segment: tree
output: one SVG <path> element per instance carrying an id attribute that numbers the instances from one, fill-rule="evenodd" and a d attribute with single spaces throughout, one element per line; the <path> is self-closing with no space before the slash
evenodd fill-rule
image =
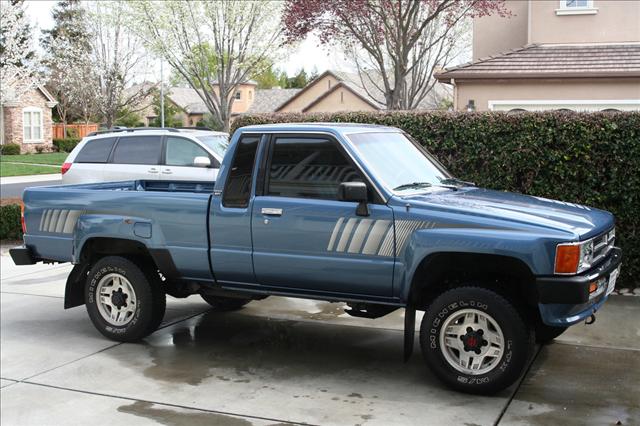
<path id="1" fill-rule="evenodd" d="M 154 86 L 144 85 L 133 86 L 133 80 L 145 60 L 145 53 L 139 50 L 139 40 L 124 25 L 126 6 L 123 2 L 90 2 L 88 6 L 88 20 L 93 32 L 91 40 L 92 55 L 91 59 L 94 69 L 95 80 L 89 84 L 94 84 L 98 93 L 97 111 L 102 117 L 106 126 L 110 127 L 115 123 L 119 111 L 135 112 L 136 105 L 142 105 L 145 98 L 150 95 Z"/>
<path id="2" fill-rule="evenodd" d="M 339 43 L 353 56 L 364 87 L 373 98 L 382 94 L 383 99 L 378 99 L 389 109 L 413 109 L 423 100 L 434 84 L 432 76 L 435 67 L 451 59 L 457 47 L 456 31 L 468 18 L 496 13 L 506 17 L 509 13 L 501 0 L 287 0 L 283 20 L 287 39 L 291 42 L 301 39 L 316 30 L 323 44 Z"/>
<path id="3" fill-rule="evenodd" d="M 181 119 L 177 117 L 180 112 L 180 110 L 174 103 L 167 99 L 165 94 L 164 107 L 164 118 L 165 120 L 164 127 L 179 127 L 183 125 Z M 152 104 L 154 113 L 156 114 L 156 119 L 149 121 L 149 126 L 156 127 L 162 127 L 161 118 L 161 102 L 160 89 L 155 89 L 153 95 L 153 99 Z"/>
<path id="4" fill-rule="evenodd" d="M 257 82 L 257 88 L 262 89 L 270 89 L 276 87 L 286 88 L 288 84 L 288 78 L 286 73 L 276 68 L 273 63 L 270 63 L 258 70 L 258 72 L 253 73 L 251 79 Z"/>
<path id="5" fill-rule="evenodd" d="M 127 3 L 129 23 L 142 37 L 147 48 L 164 58 L 198 94 L 212 115 L 228 130 L 235 93 L 238 85 L 246 81 L 262 66 L 275 58 L 280 51 L 282 30 L 278 23 L 281 12 L 281 3 L 270 2 L 235 0 L 207 0 L 195 2 L 178 1 L 168 2 L 145 0 Z"/>
<path id="6" fill-rule="evenodd" d="M 0 1 L 0 105 L 9 100 L 19 99 L 25 93 L 37 86 L 41 79 L 41 72 L 39 63 L 32 46 L 31 40 L 32 30 L 24 15 L 23 1 Z"/>
<path id="7" fill-rule="evenodd" d="M 57 99 L 56 111 L 63 124 L 66 135 L 66 126 L 71 114 L 75 113 L 86 120 L 88 115 L 86 109 L 94 110 L 95 103 L 97 99 L 97 90 L 87 90 L 87 87 L 93 87 L 89 82 L 95 79 L 94 71 L 91 62 L 91 36 L 86 24 L 86 12 L 78 0 L 66 0 L 58 3 L 52 13 L 55 23 L 52 29 L 44 31 L 41 40 L 41 45 L 46 52 L 44 63 L 48 67 L 49 77 L 46 85 L 48 90 Z"/>

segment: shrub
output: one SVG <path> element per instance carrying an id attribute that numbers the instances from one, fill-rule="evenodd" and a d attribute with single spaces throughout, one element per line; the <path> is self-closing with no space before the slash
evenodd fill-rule
<path id="1" fill-rule="evenodd" d="M 624 261 L 619 286 L 636 286 L 640 272 L 640 113 L 577 113 L 549 112 L 510 114 L 500 113 L 394 112 L 370 113 L 350 113 L 304 114 L 280 114 L 241 116 L 232 123 L 232 131 L 242 126 L 269 123 L 310 121 L 371 123 L 398 127 L 404 130 L 437 156 L 454 175 L 484 187 L 511 191 L 588 205 L 610 211 L 616 215 L 617 227 L 617 242 L 624 250 Z"/>
<path id="2" fill-rule="evenodd" d="M 16 155 L 20 154 L 20 146 L 19 144 L 9 143 L 10 144 L 6 144 L 0 145 L 0 153 L 4 155 Z"/>
<path id="3" fill-rule="evenodd" d="M 64 139 L 53 139 L 53 144 L 56 149 L 60 152 L 71 152 L 80 141 L 82 139 L 74 138 L 66 138 Z"/>
<path id="4" fill-rule="evenodd" d="M 39 145 L 35 147 L 36 152 L 39 154 L 44 152 L 45 151 L 45 147 Z"/>
<path id="5" fill-rule="evenodd" d="M 18 240 L 22 238 L 21 217 L 21 209 L 19 204 L 10 204 L 8 205 L 0 206 L 0 240 Z"/>

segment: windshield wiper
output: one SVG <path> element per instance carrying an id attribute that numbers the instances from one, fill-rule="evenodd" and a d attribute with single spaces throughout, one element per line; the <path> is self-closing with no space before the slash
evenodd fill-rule
<path id="1" fill-rule="evenodd" d="M 467 181 L 462 180 L 457 178 L 447 178 L 445 179 L 441 179 L 440 182 L 441 184 L 448 185 L 471 186 L 476 186 L 475 183 Z"/>
<path id="2" fill-rule="evenodd" d="M 403 184 L 392 189 L 395 191 L 398 191 L 406 189 L 422 188 L 431 187 L 433 183 L 427 182 L 415 182 L 411 183 Z"/>

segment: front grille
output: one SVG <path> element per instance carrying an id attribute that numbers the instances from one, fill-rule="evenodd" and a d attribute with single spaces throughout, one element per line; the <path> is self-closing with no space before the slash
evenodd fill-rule
<path id="1" fill-rule="evenodd" d="M 596 264 L 603 258 L 607 255 L 614 246 L 615 242 L 615 228 L 610 231 L 602 234 L 598 236 L 593 239 L 593 259 L 592 264 Z"/>

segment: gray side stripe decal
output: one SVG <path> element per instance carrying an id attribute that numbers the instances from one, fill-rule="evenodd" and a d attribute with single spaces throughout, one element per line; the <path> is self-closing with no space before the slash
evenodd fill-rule
<path id="1" fill-rule="evenodd" d="M 350 239 L 352 230 L 358 220 L 354 218 L 350 218 L 345 226 L 338 244 L 336 251 L 340 251 L 340 252 L 344 251 L 349 240 Z"/>
<path id="2" fill-rule="evenodd" d="M 341 227 L 344 220 L 344 218 L 340 217 L 336 223 L 336 224 L 334 228 L 327 248 L 328 251 L 332 251 L 334 249 L 334 245 L 338 234 L 338 232 Z"/>
<path id="3" fill-rule="evenodd" d="M 72 210 L 46 209 L 42 214 L 40 222 L 39 231 L 43 232 L 58 233 L 72 233 L 76 223 L 80 215 L 84 212 L 80 210 Z"/>
<path id="4" fill-rule="evenodd" d="M 363 243 L 365 237 L 373 221 L 374 220 L 368 219 L 362 219 L 358 225 L 356 229 L 353 237 L 349 246 L 348 251 L 350 253 L 359 253 Z"/>
<path id="5" fill-rule="evenodd" d="M 393 229 L 389 227 L 390 221 L 388 220 L 376 220 L 370 231 L 363 248 L 361 253 L 371 255 L 376 253 L 381 241 L 388 229 Z"/>

